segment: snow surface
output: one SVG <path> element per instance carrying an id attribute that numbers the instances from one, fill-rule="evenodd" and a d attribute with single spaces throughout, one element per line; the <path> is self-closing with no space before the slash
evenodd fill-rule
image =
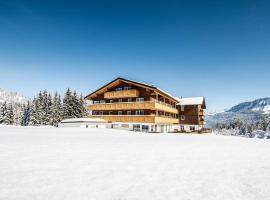
<path id="1" fill-rule="evenodd" d="M 263 112 L 266 114 L 270 114 L 270 105 L 266 105 L 265 107 L 264 105 Z"/>
<path id="2" fill-rule="evenodd" d="M 270 147 L 269 140 L 258 140 L 236 137 L 211 135 L 211 134 L 200 135 L 186 134 L 149 134 L 107 129 L 29 128 L 7 127 L 1 126 L 0 132 L 0 200 L 14 199 L 27 200 L 31 199 L 40 200 L 58 200 L 62 199 L 69 200 L 79 199 L 92 200 L 143 200 L 165 200 L 200 200 L 204 199 L 223 200 L 256 199 L 264 200 L 269 199 L 270 193 L 269 185 L 270 175 Z"/>

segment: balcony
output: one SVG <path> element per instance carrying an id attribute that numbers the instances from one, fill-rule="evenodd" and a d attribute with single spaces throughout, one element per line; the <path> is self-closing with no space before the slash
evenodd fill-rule
<path id="1" fill-rule="evenodd" d="M 142 110 L 147 109 L 152 110 L 156 110 L 168 112 L 176 114 L 178 113 L 177 109 L 168 104 L 166 104 L 156 101 L 146 101 L 142 102 L 123 102 L 111 103 L 93 104 L 88 106 L 88 110 L 99 110 L 103 111 L 110 110 Z"/>
<path id="2" fill-rule="evenodd" d="M 204 119 L 203 117 L 199 117 L 199 122 L 198 120 L 199 124 L 200 125 L 204 125 L 205 124 Z"/>
<path id="3" fill-rule="evenodd" d="M 198 114 L 199 116 L 203 116 L 204 115 L 204 111 L 203 110 L 199 110 Z"/>
<path id="4" fill-rule="evenodd" d="M 139 97 L 139 91 L 135 89 L 132 89 L 130 90 L 113 91 L 104 93 L 104 98 L 107 99 L 123 98 L 134 98 Z"/>
<path id="5" fill-rule="evenodd" d="M 136 123 L 149 123 L 166 124 L 176 124 L 178 123 L 178 119 L 163 116 L 147 115 L 93 115 L 89 117 L 97 118 L 101 118 L 109 122 L 117 122 Z"/>

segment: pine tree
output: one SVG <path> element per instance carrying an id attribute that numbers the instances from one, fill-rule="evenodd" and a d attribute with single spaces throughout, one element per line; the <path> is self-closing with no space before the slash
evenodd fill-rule
<path id="1" fill-rule="evenodd" d="M 53 99 L 52 108 L 52 112 L 51 125 L 56 126 L 58 126 L 58 124 L 62 119 L 62 110 L 61 99 L 60 94 L 59 96 L 57 92 L 56 92 Z"/>
<path id="2" fill-rule="evenodd" d="M 82 97 L 82 93 L 80 96 L 79 103 L 79 110 L 80 116 L 78 117 L 86 117 L 87 116 L 87 112 L 86 107 L 83 96 Z"/>
<path id="3" fill-rule="evenodd" d="M 9 124 L 8 113 L 8 107 L 6 102 L 4 102 L 1 107 L 1 114 L 2 120 L 1 118 L 1 123 L 7 125 Z"/>
<path id="4" fill-rule="evenodd" d="M 11 103 L 8 105 L 7 114 L 8 124 L 11 125 L 15 124 L 14 123 L 14 109 L 12 104 Z"/>
<path id="5" fill-rule="evenodd" d="M 29 125 L 36 126 L 36 125 L 40 125 L 39 120 L 38 111 L 38 107 L 39 103 L 37 98 L 34 97 L 33 101 L 32 101 L 30 113 L 31 113 L 30 116 Z"/>
<path id="6" fill-rule="evenodd" d="M 31 105 L 29 101 L 28 100 L 27 105 L 24 105 L 23 108 L 23 113 L 21 125 L 24 126 L 28 126 L 30 121 L 31 111 Z"/>
<path id="7" fill-rule="evenodd" d="M 52 98 L 50 93 L 49 95 L 45 89 L 44 98 L 43 96 L 44 104 L 45 115 L 44 118 L 44 124 L 47 125 L 52 125 Z"/>
<path id="8" fill-rule="evenodd" d="M 72 118 L 74 117 L 73 103 L 73 99 L 72 94 L 70 88 L 68 88 L 65 94 L 63 101 L 63 119 Z"/>

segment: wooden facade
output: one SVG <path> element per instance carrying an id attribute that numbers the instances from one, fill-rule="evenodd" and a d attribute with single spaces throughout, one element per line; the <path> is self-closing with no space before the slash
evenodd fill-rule
<path id="1" fill-rule="evenodd" d="M 159 124 L 177 124 L 179 120 L 178 119 L 178 111 L 175 105 L 179 102 L 176 99 L 164 92 L 153 86 L 120 78 L 118 78 L 84 98 L 87 100 L 91 100 L 94 103 L 88 106 L 88 110 L 92 111 L 92 117 L 98 117 L 106 120 L 109 122 L 152 123 Z"/>
<path id="2" fill-rule="evenodd" d="M 90 117 L 101 118 L 109 122 L 138 123 L 147 123 L 165 125 L 179 125 L 183 124 L 188 125 L 204 125 L 204 113 L 205 105 L 204 98 L 202 103 L 191 105 L 181 105 L 181 99 L 176 98 L 154 86 L 121 78 L 116 79 L 85 97 L 86 100 L 91 100 L 92 104 L 86 108 L 93 113 Z"/>

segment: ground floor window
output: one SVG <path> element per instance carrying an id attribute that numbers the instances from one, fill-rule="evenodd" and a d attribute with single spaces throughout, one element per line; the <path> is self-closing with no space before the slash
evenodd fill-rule
<path id="1" fill-rule="evenodd" d="M 148 131 L 149 127 L 148 125 L 142 125 L 142 131 Z"/>
<path id="2" fill-rule="evenodd" d="M 180 130 L 183 131 L 184 131 L 184 126 L 180 126 Z"/>
<path id="3" fill-rule="evenodd" d="M 195 131 L 195 126 L 190 126 L 190 131 Z"/>
<path id="4" fill-rule="evenodd" d="M 136 131 L 140 131 L 140 124 L 134 124 L 133 126 L 133 130 Z"/>

